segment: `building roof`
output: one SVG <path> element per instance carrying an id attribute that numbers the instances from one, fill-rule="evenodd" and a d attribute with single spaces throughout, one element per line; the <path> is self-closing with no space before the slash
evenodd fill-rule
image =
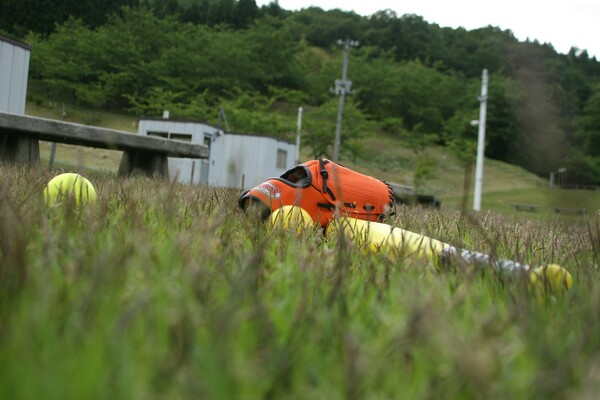
<path id="1" fill-rule="evenodd" d="M 206 122 L 201 120 L 183 119 L 166 119 L 159 117 L 139 117 L 138 122 L 143 120 L 148 121 L 163 122 L 168 123 L 166 122 L 185 123 L 200 124 L 212 127 L 213 128 L 222 130 L 225 134 L 229 135 L 246 136 L 258 137 L 269 138 L 282 142 L 290 144 L 295 144 L 295 143 L 285 139 L 266 134 L 246 133 L 242 133 L 230 132 L 226 131 L 222 128 Z"/>
<path id="2" fill-rule="evenodd" d="M 31 51 L 31 46 L 22 42 L 7 37 L 2 35 L 0 35 L 0 41 L 12 44 L 12 45 L 20 47 L 26 50 Z"/>
<path id="3" fill-rule="evenodd" d="M 187 123 L 200 124 L 208 126 L 217 129 L 223 129 L 215 125 L 199 119 L 188 119 L 168 118 L 166 119 L 162 117 L 151 117 L 143 116 L 138 118 L 138 122 L 142 120 L 149 121 L 164 122 Z"/>

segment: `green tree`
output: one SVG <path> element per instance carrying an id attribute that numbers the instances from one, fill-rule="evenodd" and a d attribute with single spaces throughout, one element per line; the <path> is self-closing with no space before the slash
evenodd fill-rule
<path id="1" fill-rule="evenodd" d="M 36 50 L 32 58 L 32 73 L 54 89 L 66 91 L 85 103 L 96 105 L 102 101 L 117 107 L 126 107 L 128 99 L 137 103 L 154 88 L 161 88 L 164 93 L 176 93 L 178 98 L 193 98 L 199 93 L 206 91 L 216 97 L 221 96 L 235 88 L 252 91 L 257 90 L 266 95 L 271 86 L 294 89 L 300 85 L 299 70 L 295 60 L 295 46 L 287 45 L 287 40 L 281 31 L 274 30 L 268 21 L 257 24 L 243 32 L 225 28 L 213 29 L 208 27 L 179 23 L 172 18 L 158 18 L 150 11 L 139 9 L 124 9 L 121 15 L 115 15 L 103 26 L 95 30 L 88 29 L 81 20 L 72 20 L 62 25 L 45 40 L 41 37 L 32 37 L 36 42 Z"/>
<path id="2" fill-rule="evenodd" d="M 463 28 L 442 28 L 441 40 L 442 48 L 438 61 L 451 70 L 459 72 L 469 78 L 481 77 L 481 70 L 485 68 L 496 73 L 510 74 L 514 73 L 514 66 L 511 62 L 511 55 L 515 51 L 518 41 L 510 31 L 490 26 L 470 31 Z"/>
<path id="3" fill-rule="evenodd" d="M 593 89 L 593 93 L 587 102 L 584 108 L 581 116 L 577 119 L 578 131 L 578 140 L 581 147 L 587 155 L 600 158 L 600 84 L 597 84 Z"/>
<path id="4" fill-rule="evenodd" d="M 272 0 L 267 4 L 262 6 L 260 11 L 263 16 L 268 16 L 273 17 L 280 18 L 284 17 L 287 13 L 286 11 L 281 8 L 277 0 Z"/>
<path id="5" fill-rule="evenodd" d="M 210 26 L 221 25 L 219 24 L 231 25 L 234 21 L 234 12 L 236 4 L 234 0 L 210 0 L 209 5 L 207 17 L 207 22 Z"/>
<path id="6" fill-rule="evenodd" d="M 255 0 L 238 0 L 233 13 L 233 23 L 236 28 L 246 28 L 257 18 L 259 14 L 259 10 L 256 4 Z"/>
<path id="7" fill-rule="evenodd" d="M 345 39 L 362 40 L 363 34 L 364 18 L 352 12 L 345 12 L 338 9 L 327 11 L 317 7 L 310 7 L 293 13 L 286 18 L 283 23 L 283 29 L 287 31 L 293 39 L 297 42 L 304 39 L 311 45 L 320 47 L 324 49 L 329 49 L 334 46 L 338 39 Z"/>
<path id="8" fill-rule="evenodd" d="M 299 67 L 299 76 L 303 79 L 302 84 L 302 88 L 308 95 L 308 100 L 311 105 L 318 105 L 328 101 L 331 97 L 331 93 L 330 89 L 334 86 L 335 79 L 339 79 L 341 70 L 339 57 L 334 58 L 332 54 L 318 47 L 309 45 L 306 41 L 301 41 L 298 52 L 294 55 Z"/>
<path id="9" fill-rule="evenodd" d="M 211 123 L 216 123 L 218 114 L 218 101 L 206 92 L 198 93 L 190 98 L 191 94 L 166 90 L 160 87 L 151 87 L 144 96 L 128 96 L 130 103 L 130 110 L 139 115 L 159 117 L 165 111 L 169 111 L 172 118 L 202 120 Z"/>
<path id="10" fill-rule="evenodd" d="M 424 62 L 438 58 L 442 48 L 442 38 L 440 28 L 436 25 L 427 23 L 421 16 L 413 14 L 406 14 L 399 17 L 395 12 L 389 10 L 385 10 L 374 14 L 369 18 L 364 39 L 365 45 L 372 45 L 390 51 L 394 54 L 395 61 L 401 61 L 420 60 Z"/>
<path id="11" fill-rule="evenodd" d="M 295 118 L 276 111 L 274 105 L 277 99 L 274 97 L 268 97 L 256 92 L 243 92 L 236 89 L 233 93 L 229 93 L 227 97 L 220 99 L 220 105 L 225 110 L 230 128 L 233 132 L 242 133 L 256 133 L 272 135 L 287 139 L 292 139 L 295 133 Z"/>
<path id="12" fill-rule="evenodd" d="M 181 11 L 181 5 L 179 0 L 143 0 L 142 4 L 153 12 L 156 17 L 161 18 L 170 17 L 175 15 Z"/>
<path id="13" fill-rule="evenodd" d="M 209 0 L 199 0 L 195 1 L 192 1 L 182 7 L 180 18 L 182 22 L 188 22 L 196 24 L 206 24 L 208 19 L 208 12 L 210 4 Z"/>
<path id="14" fill-rule="evenodd" d="M 304 114 L 303 130 L 305 134 L 303 137 L 303 143 L 310 148 L 314 157 L 323 156 L 331 158 L 333 155 L 333 148 L 335 136 L 339 99 L 333 98 L 329 101 L 318 107 L 310 109 Z M 354 161 L 359 156 L 362 149 L 358 142 L 363 137 L 370 134 L 374 131 L 374 125 L 369 119 L 360 109 L 354 98 L 351 97 L 346 99 L 343 117 L 340 151 L 340 159 L 346 158 Z"/>
<path id="15" fill-rule="evenodd" d="M 277 22 L 271 18 L 266 18 L 256 23 L 245 31 L 237 33 L 244 41 L 244 45 L 251 54 L 251 62 L 254 68 L 252 75 L 247 76 L 255 88 L 265 95 L 270 85 L 284 88 L 295 89 L 299 88 L 302 83 L 302 72 L 295 56 L 299 49 L 298 45 L 294 43 L 285 31 L 277 28 Z M 240 49 L 232 49 L 231 52 L 236 52 Z"/>
<path id="16" fill-rule="evenodd" d="M 39 78 L 48 85 L 49 89 L 58 93 L 76 97 L 78 91 L 82 92 L 82 85 L 93 85 L 97 77 L 97 72 L 93 63 L 94 51 L 93 34 L 80 19 L 70 19 L 62 25 L 58 26 L 56 32 L 50 35 L 49 40 L 44 40 L 41 35 L 31 34 L 27 37 L 27 41 L 36 49 L 31 54 L 30 76 L 34 78 Z M 93 96 L 89 94 L 90 89 L 86 89 L 88 97 L 98 99 L 104 96 Z"/>
<path id="17" fill-rule="evenodd" d="M 413 130 L 418 124 L 421 132 L 440 134 L 444 120 L 452 116 L 457 108 L 465 102 L 467 91 L 463 80 L 456 76 L 443 73 L 418 61 L 412 61 L 400 64 L 392 62 L 389 58 L 371 58 L 369 49 L 360 49 L 352 59 L 352 78 L 358 97 L 368 113 L 382 120 L 389 118 L 401 118 L 405 130 Z"/>
<path id="18" fill-rule="evenodd" d="M 494 73 L 490 73 L 490 77 L 488 91 L 488 98 L 486 120 L 486 156 L 495 159 L 516 162 L 517 158 L 518 150 L 516 146 L 522 118 L 521 111 L 523 108 L 523 97 L 520 87 L 513 79 L 505 77 L 500 74 Z M 480 90 L 481 80 L 472 80 L 470 85 L 473 96 L 473 100 L 475 100 L 475 95 Z M 473 109 L 478 109 L 480 103 L 473 101 L 472 106 Z"/>
<path id="19" fill-rule="evenodd" d="M 56 26 L 64 23 L 70 18 L 80 19 L 89 27 L 98 27 L 105 23 L 110 15 L 117 13 L 124 7 L 139 7 L 139 0 L 0 0 L 0 27 L 19 36 L 23 37 L 29 32 L 48 34 L 54 31 Z"/>
<path id="20" fill-rule="evenodd" d="M 565 160 L 564 165 L 567 171 L 569 184 L 595 185 L 600 186 L 600 157 L 589 155 L 578 149 L 574 149 Z"/>

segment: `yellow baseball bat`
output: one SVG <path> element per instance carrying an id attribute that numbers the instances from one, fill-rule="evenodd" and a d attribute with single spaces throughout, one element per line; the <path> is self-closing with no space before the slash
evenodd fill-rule
<path id="1" fill-rule="evenodd" d="M 556 293 L 568 290 L 572 286 L 573 280 L 571 275 L 565 268 L 555 264 L 534 268 L 529 265 L 506 259 L 497 259 L 487 254 L 471 250 L 461 249 L 433 238 L 386 224 L 361 220 L 347 217 L 342 217 L 330 223 L 325 230 L 328 236 L 343 232 L 351 241 L 371 251 L 383 251 L 394 249 L 406 255 L 414 255 L 420 258 L 431 260 L 438 262 L 456 257 L 470 264 L 479 263 L 489 265 L 499 270 L 516 271 L 524 271 L 529 273 L 531 285 L 549 292 Z"/>

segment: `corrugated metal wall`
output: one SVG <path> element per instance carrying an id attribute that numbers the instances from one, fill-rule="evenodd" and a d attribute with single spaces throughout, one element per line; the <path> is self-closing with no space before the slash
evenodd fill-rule
<path id="1" fill-rule="evenodd" d="M 241 189 L 246 189 L 254 187 L 269 178 L 279 176 L 295 165 L 295 144 L 267 137 L 232 134 L 225 134 L 214 143 L 210 156 L 211 163 L 211 169 L 209 177 L 209 185 L 220 186 Z M 278 163 L 278 152 L 283 152 L 286 157 Z"/>
<path id="2" fill-rule="evenodd" d="M 0 35 L 0 111 L 9 112 L 19 114 L 25 114 L 28 73 L 29 69 L 30 49 L 27 45 L 20 43 L 4 37 Z"/>

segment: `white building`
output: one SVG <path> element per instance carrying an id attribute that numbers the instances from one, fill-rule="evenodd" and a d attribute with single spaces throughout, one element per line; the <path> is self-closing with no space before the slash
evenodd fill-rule
<path id="1" fill-rule="evenodd" d="M 155 136 L 197 144 L 206 144 L 209 148 L 209 160 L 178 158 L 168 158 L 170 179 L 176 179 L 181 182 L 239 189 L 246 189 L 254 187 L 269 178 L 279 176 L 295 165 L 296 145 L 280 139 L 264 136 L 227 133 L 217 127 L 201 122 L 143 118 L 139 120 L 138 131 L 140 135 Z"/>
<path id="2" fill-rule="evenodd" d="M 25 44 L 5 37 L 0 35 L 0 111 L 18 114 L 25 114 L 26 97 L 30 55 L 30 47 Z"/>

